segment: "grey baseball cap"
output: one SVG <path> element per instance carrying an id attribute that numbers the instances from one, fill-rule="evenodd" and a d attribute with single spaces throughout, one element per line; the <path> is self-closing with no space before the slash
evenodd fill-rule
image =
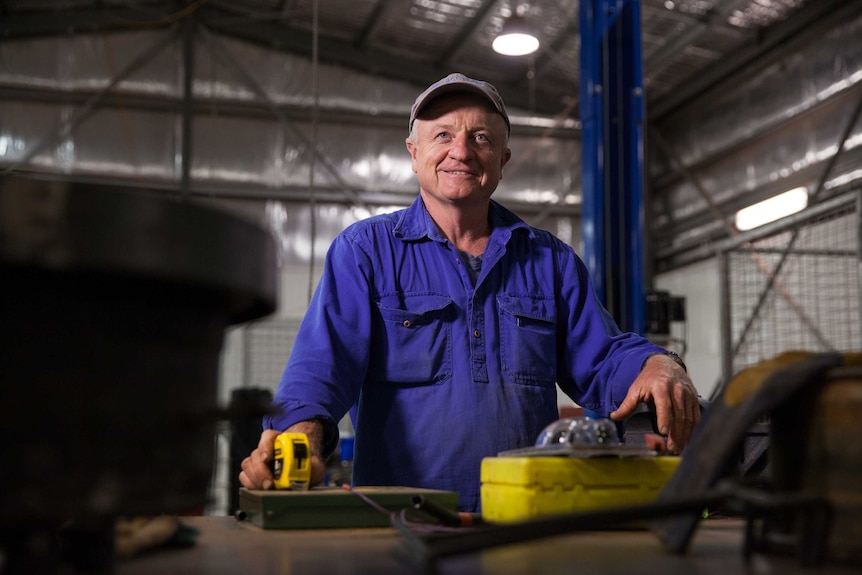
<path id="1" fill-rule="evenodd" d="M 417 97 L 412 107 L 407 130 L 412 130 L 413 124 L 416 118 L 427 105 L 435 98 L 447 93 L 464 92 L 473 93 L 484 97 L 504 119 L 509 132 L 512 131 L 508 115 L 503 100 L 495 87 L 489 83 L 471 78 L 459 73 L 453 73 L 431 85 Z"/>

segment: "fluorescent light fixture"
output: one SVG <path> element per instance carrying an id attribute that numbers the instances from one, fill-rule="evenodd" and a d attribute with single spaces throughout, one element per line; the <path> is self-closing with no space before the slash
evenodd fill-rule
<path id="1" fill-rule="evenodd" d="M 531 54 L 539 48 L 539 42 L 535 35 L 531 32 L 523 18 L 517 15 L 512 15 L 506 22 L 503 27 L 499 36 L 495 38 L 492 44 L 494 51 L 500 54 L 510 56 L 519 56 Z"/>
<path id="2" fill-rule="evenodd" d="M 798 187 L 742 209 L 735 214 L 735 224 L 738 230 L 743 231 L 750 230 L 800 211 L 806 207 L 808 202 L 808 192 L 806 187 Z"/>

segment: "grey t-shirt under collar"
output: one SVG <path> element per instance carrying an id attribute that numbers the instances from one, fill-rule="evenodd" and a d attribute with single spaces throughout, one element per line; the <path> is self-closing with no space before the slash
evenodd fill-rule
<path id="1" fill-rule="evenodd" d="M 467 267 L 469 273 L 474 284 L 476 283 L 479 274 L 481 270 L 483 254 L 475 256 L 463 251 L 460 252 L 463 261 Z"/>

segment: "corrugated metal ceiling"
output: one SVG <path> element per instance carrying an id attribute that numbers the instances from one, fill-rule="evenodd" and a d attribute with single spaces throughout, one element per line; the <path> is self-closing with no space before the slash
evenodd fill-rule
<path id="1" fill-rule="evenodd" d="M 494 81 L 510 105 L 541 114 L 576 116 L 578 85 L 578 0 L 538 0 L 519 2 L 504 0 L 193 0 L 180 9 L 177 2 L 161 0 L 7 0 L 0 5 L 0 35 L 7 38 L 168 26 L 193 10 L 211 29 L 276 49 L 311 57 L 315 48 L 320 61 L 424 86 L 455 69 Z M 805 23 L 807 7 L 817 10 L 812 0 L 642 0 L 642 26 L 645 83 L 649 100 L 657 103 L 739 51 L 761 44 L 767 32 L 789 18 Z M 528 23 L 538 30 L 542 48 L 535 56 L 516 58 L 497 56 L 489 46 L 509 15 L 516 11 L 524 15 Z"/>

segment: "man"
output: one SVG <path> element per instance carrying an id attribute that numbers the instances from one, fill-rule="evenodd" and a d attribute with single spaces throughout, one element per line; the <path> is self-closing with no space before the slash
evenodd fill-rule
<path id="1" fill-rule="evenodd" d="M 274 437 L 283 430 L 307 432 L 313 450 L 313 483 L 323 480 L 325 459 L 338 441 L 337 423 L 349 410 L 355 429 L 354 484 L 420 487 L 459 491 L 461 510 L 478 510 L 481 458 L 506 450 L 533 445 L 542 428 L 558 418 L 555 382 L 581 406 L 623 421 L 641 401 L 654 400 L 660 429 L 667 436 L 670 451 L 681 451 L 699 417 L 697 394 L 680 361 L 641 337 L 620 331 L 596 298 L 585 266 L 571 248 L 547 232 L 533 228 L 491 199 L 512 152 L 507 146 L 510 124 L 504 104 L 494 86 L 454 73 L 426 89 L 413 104 L 406 143 L 420 187 L 419 197 L 408 209 L 355 223 L 337 236 L 327 255 L 324 272 L 301 327 L 273 404 L 283 412 L 265 419 L 260 445 L 242 464 L 241 483 L 248 488 L 271 488 L 269 465 Z"/>

